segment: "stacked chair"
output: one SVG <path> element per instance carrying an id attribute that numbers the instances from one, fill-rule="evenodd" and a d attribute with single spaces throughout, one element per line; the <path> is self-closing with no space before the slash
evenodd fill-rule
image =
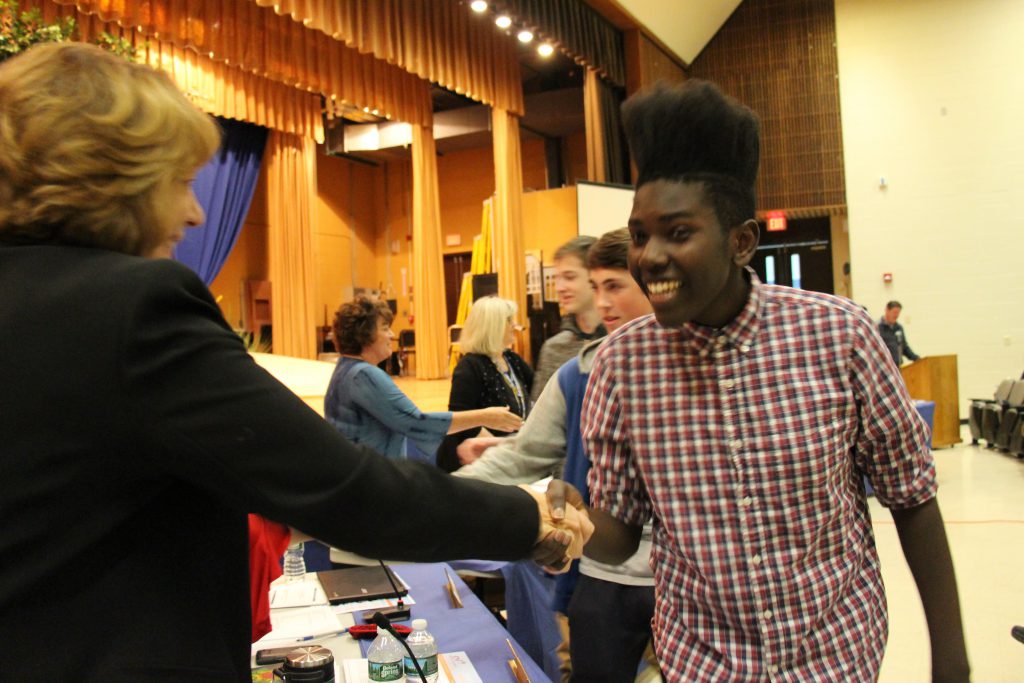
<path id="1" fill-rule="evenodd" d="M 993 399 L 972 399 L 969 423 L 973 444 L 977 444 L 980 440 L 984 440 L 988 446 L 1024 457 L 1024 379 L 1016 380 L 1006 379 L 999 384 Z"/>

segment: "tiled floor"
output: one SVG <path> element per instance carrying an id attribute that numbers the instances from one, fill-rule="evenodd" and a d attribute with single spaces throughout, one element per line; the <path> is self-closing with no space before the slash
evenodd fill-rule
<path id="1" fill-rule="evenodd" d="M 973 680 L 980 683 L 1021 683 L 1024 679 L 1024 646 L 1009 635 L 1013 624 L 1024 624 L 1024 461 L 982 447 L 972 446 L 965 428 L 963 444 L 935 452 L 940 488 L 939 498 L 956 569 Z M 895 529 L 889 513 L 872 499 L 871 508 L 889 604 L 890 639 L 880 679 L 884 683 L 926 683 L 929 678 L 929 652 L 926 625 L 914 582 L 904 561 Z"/>
<path id="2" fill-rule="evenodd" d="M 1014 624 L 1024 624 L 1024 461 L 981 447 L 972 446 L 965 427 L 963 444 L 935 452 L 940 485 L 939 498 L 955 563 L 974 682 L 983 683 L 1024 683 L 1024 645 L 1013 640 L 1009 631 Z M 890 514 L 872 498 L 871 508 L 887 592 L 890 616 L 890 640 L 880 679 L 884 683 L 926 683 L 930 680 L 927 630 L 915 585 L 905 564 Z M 306 364 L 296 376 L 292 367 L 276 367 L 274 357 L 260 359 L 261 363 L 296 389 L 309 404 L 322 410 L 322 387 L 326 387 L 333 366 L 326 363 Z M 421 381 L 410 378 L 398 378 L 398 384 L 422 410 L 445 410 L 450 386 L 449 380 Z"/>

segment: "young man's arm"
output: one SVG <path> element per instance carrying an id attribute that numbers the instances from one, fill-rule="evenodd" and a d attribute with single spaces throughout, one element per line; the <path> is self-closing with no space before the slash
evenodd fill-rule
<path id="1" fill-rule="evenodd" d="M 569 483 L 556 479 L 549 482 L 546 494 L 552 517 L 557 520 L 563 517 L 566 504 L 588 512 L 590 519 L 594 526 L 594 532 L 584 549 L 584 554 L 589 558 L 608 564 L 621 564 L 631 557 L 637 552 L 643 527 L 626 523 L 601 510 L 586 506 L 579 491 Z"/>
<path id="2" fill-rule="evenodd" d="M 968 681 L 970 672 L 963 633 L 957 587 L 950 553 L 937 499 L 933 498 L 924 504 L 892 512 L 904 555 L 915 580 L 924 608 L 931 641 L 932 677 L 933 682 Z M 597 525 L 593 512 L 590 519 Z"/>

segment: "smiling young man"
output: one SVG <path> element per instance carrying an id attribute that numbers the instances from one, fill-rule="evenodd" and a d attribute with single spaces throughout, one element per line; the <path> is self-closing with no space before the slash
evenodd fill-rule
<path id="1" fill-rule="evenodd" d="M 653 566 L 658 594 L 653 625 L 658 656 L 668 681 L 865 681 L 877 679 L 887 636 L 885 597 L 861 476 L 869 477 L 881 502 L 890 508 L 923 602 L 931 636 L 934 681 L 966 681 L 969 675 L 954 574 L 936 496 L 936 477 L 926 432 L 873 324 L 862 308 L 842 298 L 762 284 L 748 265 L 758 245 L 754 192 L 760 143 L 756 116 L 707 82 L 693 81 L 633 97 L 623 108 L 627 134 L 639 174 L 630 225 L 630 271 L 649 297 L 655 314 L 626 324 L 603 344 L 595 359 L 582 412 L 582 438 L 593 464 L 588 480 L 597 530 L 585 553 L 595 559 L 615 563 L 635 552 L 644 520 L 654 516 Z"/>

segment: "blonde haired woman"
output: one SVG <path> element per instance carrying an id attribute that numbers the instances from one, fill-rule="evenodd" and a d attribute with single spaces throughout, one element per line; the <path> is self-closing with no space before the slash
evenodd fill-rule
<path id="1" fill-rule="evenodd" d="M 40 45 L 0 63 L 0 381 L 4 398 L 0 413 L 0 662 L 5 680 L 249 681 L 250 627 L 247 513 L 252 511 L 359 554 L 423 561 L 470 557 L 516 559 L 531 555 L 550 563 L 563 557 L 568 534 L 553 529 L 545 501 L 517 488 L 469 483 L 416 463 L 385 459 L 348 441 L 280 383 L 256 366 L 198 276 L 165 256 L 186 227 L 203 222 L 189 179 L 217 148 L 219 137 L 214 121 L 190 104 L 165 74 L 79 43 Z M 592 528 L 572 508 L 575 557 Z M 52 641 L 61 651 L 54 657 L 14 656 Z M 74 345 L 53 329 L 74 329 Z M 540 543 L 563 536 L 556 549 Z"/>
<path id="2" fill-rule="evenodd" d="M 514 302 L 496 297 L 484 297 L 474 303 L 466 320 L 459 341 L 463 355 L 453 373 L 449 404 L 449 411 L 472 410 L 495 406 L 508 406 L 512 412 L 525 419 L 530 409 L 530 395 L 533 383 L 533 371 L 521 357 L 509 349 L 515 339 L 517 307 Z M 477 436 L 481 429 L 474 428 L 447 436 L 438 451 L 437 465 L 450 473 L 461 466 L 455 449 L 466 439 Z M 506 436 L 508 432 L 491 431 L 496 436 Z"/>

